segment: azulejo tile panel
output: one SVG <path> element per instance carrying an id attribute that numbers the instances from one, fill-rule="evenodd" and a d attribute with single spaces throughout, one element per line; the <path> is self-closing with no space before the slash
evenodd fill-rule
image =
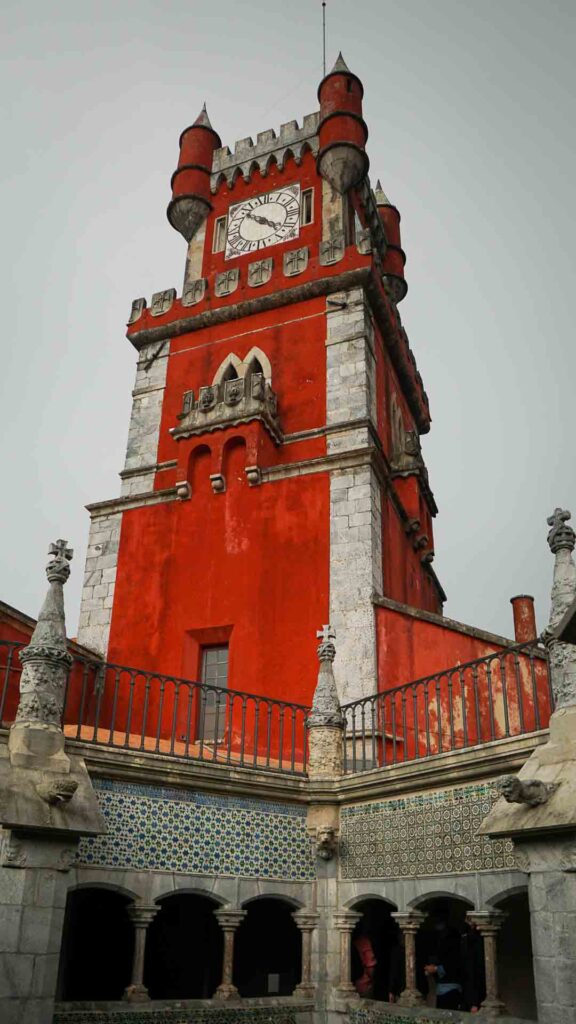
<path id="1" fill-rule="evenodd" d="M 482 822 L 498 795 L 494 784 L 487 783 L 377 802 L 343 809 L 341 819 L 341 869 L 344 878 L 380 878 L 411 877 L 483 870 L 494 870 L 516 867 L 510 840 L 493 840 L 476 834 Z"/>
<path id="2" fill-rule="evenodd" d="M 56 1006 L 52 1024 L 268 1024 L 272 1021 L 276 1024 L 303 1024 L 311 1017 L 310 1006 L 305 1005 L 289 1007 L 283 1006 L 225 1008 L 221 1007 L 156 1007 L 152 1004 L 147 1007 L 132 1007 L 92 1009 L 68 1009 L 64 1006 Z"/>
<path id="3" fill-rule="evenodd" d="M 79 864 L 146 870 L 163 870 L 195 874 L 226 875 L 303 881 L 314 880 L 315 872 L 311 843 L 306 828 L 306 810 L 298 806 L 232 797 L 205 795 L 190 791 L 117 782 L 103 779 L 94 781 L 99 803 L 108 825 L 108 834 L 81 840 L 78 856 Z"/>

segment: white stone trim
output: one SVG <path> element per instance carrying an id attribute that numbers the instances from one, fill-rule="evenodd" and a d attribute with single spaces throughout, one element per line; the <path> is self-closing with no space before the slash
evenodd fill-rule
<path id="1" fill-rule="evenodd" d="M 77 638 L 79 642 L 106 657 L 108 645 L 117 568 L 122 512 L 116 512 L 95 517 L 91 520 Z"/>
<path id="2" fill-rule="evenodd" d="M 360 464 L 332 470 L 330 476 L 330 622 L 336 630 L 338 655 L 334 666 L 340 699 L 344 702 L 370 695 L 377 690 L 376 632 L 373 593 L 383 593 L 381 487 L 373 467 L 363 453 L 374 445 L 372 433 L 377 427 L 376 404 L 376 367 L 373 324 L 363 289 L 356 288 L 333 295 L 327 303 L 327 331 L 326 348 L 327 370 L 327 427 L 338 423 L 339 431 L 327 432 L 327 454 L 345 459 L 357 451 Z"/>
<path id="3" fill-rule="evenodd" d="M 153 359 L 162 343 L 156 342 L 143 347 L 139 355 L 133 399 L 124 472 L 142 469 L 149 470 L 150 465 L 156 465 L 161 417 L 170 347 L 166 341 L 164 349 Z M 146 475 L 146 481 L 140 477 L 137 486 L 131 477 L 122 478 L 121 495 L 129 495 L 153 488 L 153 473 Z"/>

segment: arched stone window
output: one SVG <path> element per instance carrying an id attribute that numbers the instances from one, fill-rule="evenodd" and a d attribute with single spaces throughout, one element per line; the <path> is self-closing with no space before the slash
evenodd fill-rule
<path id="1" fill-rule="evenodd" d="M 246 917 L 240 926 L 236 935 L 234 965 L 234 982 L 241 996 L 250 997 L 282 995 L 291 995 L 301 977 L 302 944 L 301 935 L 292 915 L 296 908 L 283 899 L 275 897 L 262 897 L 245 904 Z"/>

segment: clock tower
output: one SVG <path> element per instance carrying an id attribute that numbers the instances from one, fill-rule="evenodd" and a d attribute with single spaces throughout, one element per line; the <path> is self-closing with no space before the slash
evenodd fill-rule
<path id="1" fill-rule="evenodd" d="M 384 599 L 440 616 L 444 596 L 433 569 L 432 517 L 437 513 L 418 439 L 431 427 L 428 400 L 397 308 L 406 291 L 398 212 L 368 176 L 367 129 L 362 113 L 363 85 L 340 58 L 318 87 L 319 110 L 274 129 L 223 147 L 204 110 L 182 134 L 167 218 L 188 244 L 182 294 L 170 287 L 133 302 L 127 333 L 138 359 L 121 497 L 89 506 L 92 520 L 79 638 L 115 662 L 309 705 L 316 679 L 309 639 L 321 623 L 330 622 L 338 634 L 337 684 L 342 702 L 369 695 L 384 685 L 386 639 L 379 635 L 379 600 Z"/>

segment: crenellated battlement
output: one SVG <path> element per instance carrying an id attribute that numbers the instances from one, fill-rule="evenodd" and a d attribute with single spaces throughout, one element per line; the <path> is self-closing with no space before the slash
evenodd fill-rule
<path id="1" fill-rule="evenodd" d="M 278 134 L 272 129 L 258 133 L 255 144 L 250 136 L 236 141 L 233 152 L 226 146 L 216 149 L 213 155 L 211 182 L 211 189 L 214 194 L 224 180 L 230 185 L 241 174 L 247 181 L 256 168 L 265 177 L 272 162 L 283 168 L 288 157 L 292 156 L 298 165 L 306 151 L 310 151 L 317 156 L 319 143 L 317 135 L 321 113 L 315 112 L 304 116 L 301 129 L 295 119 L 280 126 Z"/>

